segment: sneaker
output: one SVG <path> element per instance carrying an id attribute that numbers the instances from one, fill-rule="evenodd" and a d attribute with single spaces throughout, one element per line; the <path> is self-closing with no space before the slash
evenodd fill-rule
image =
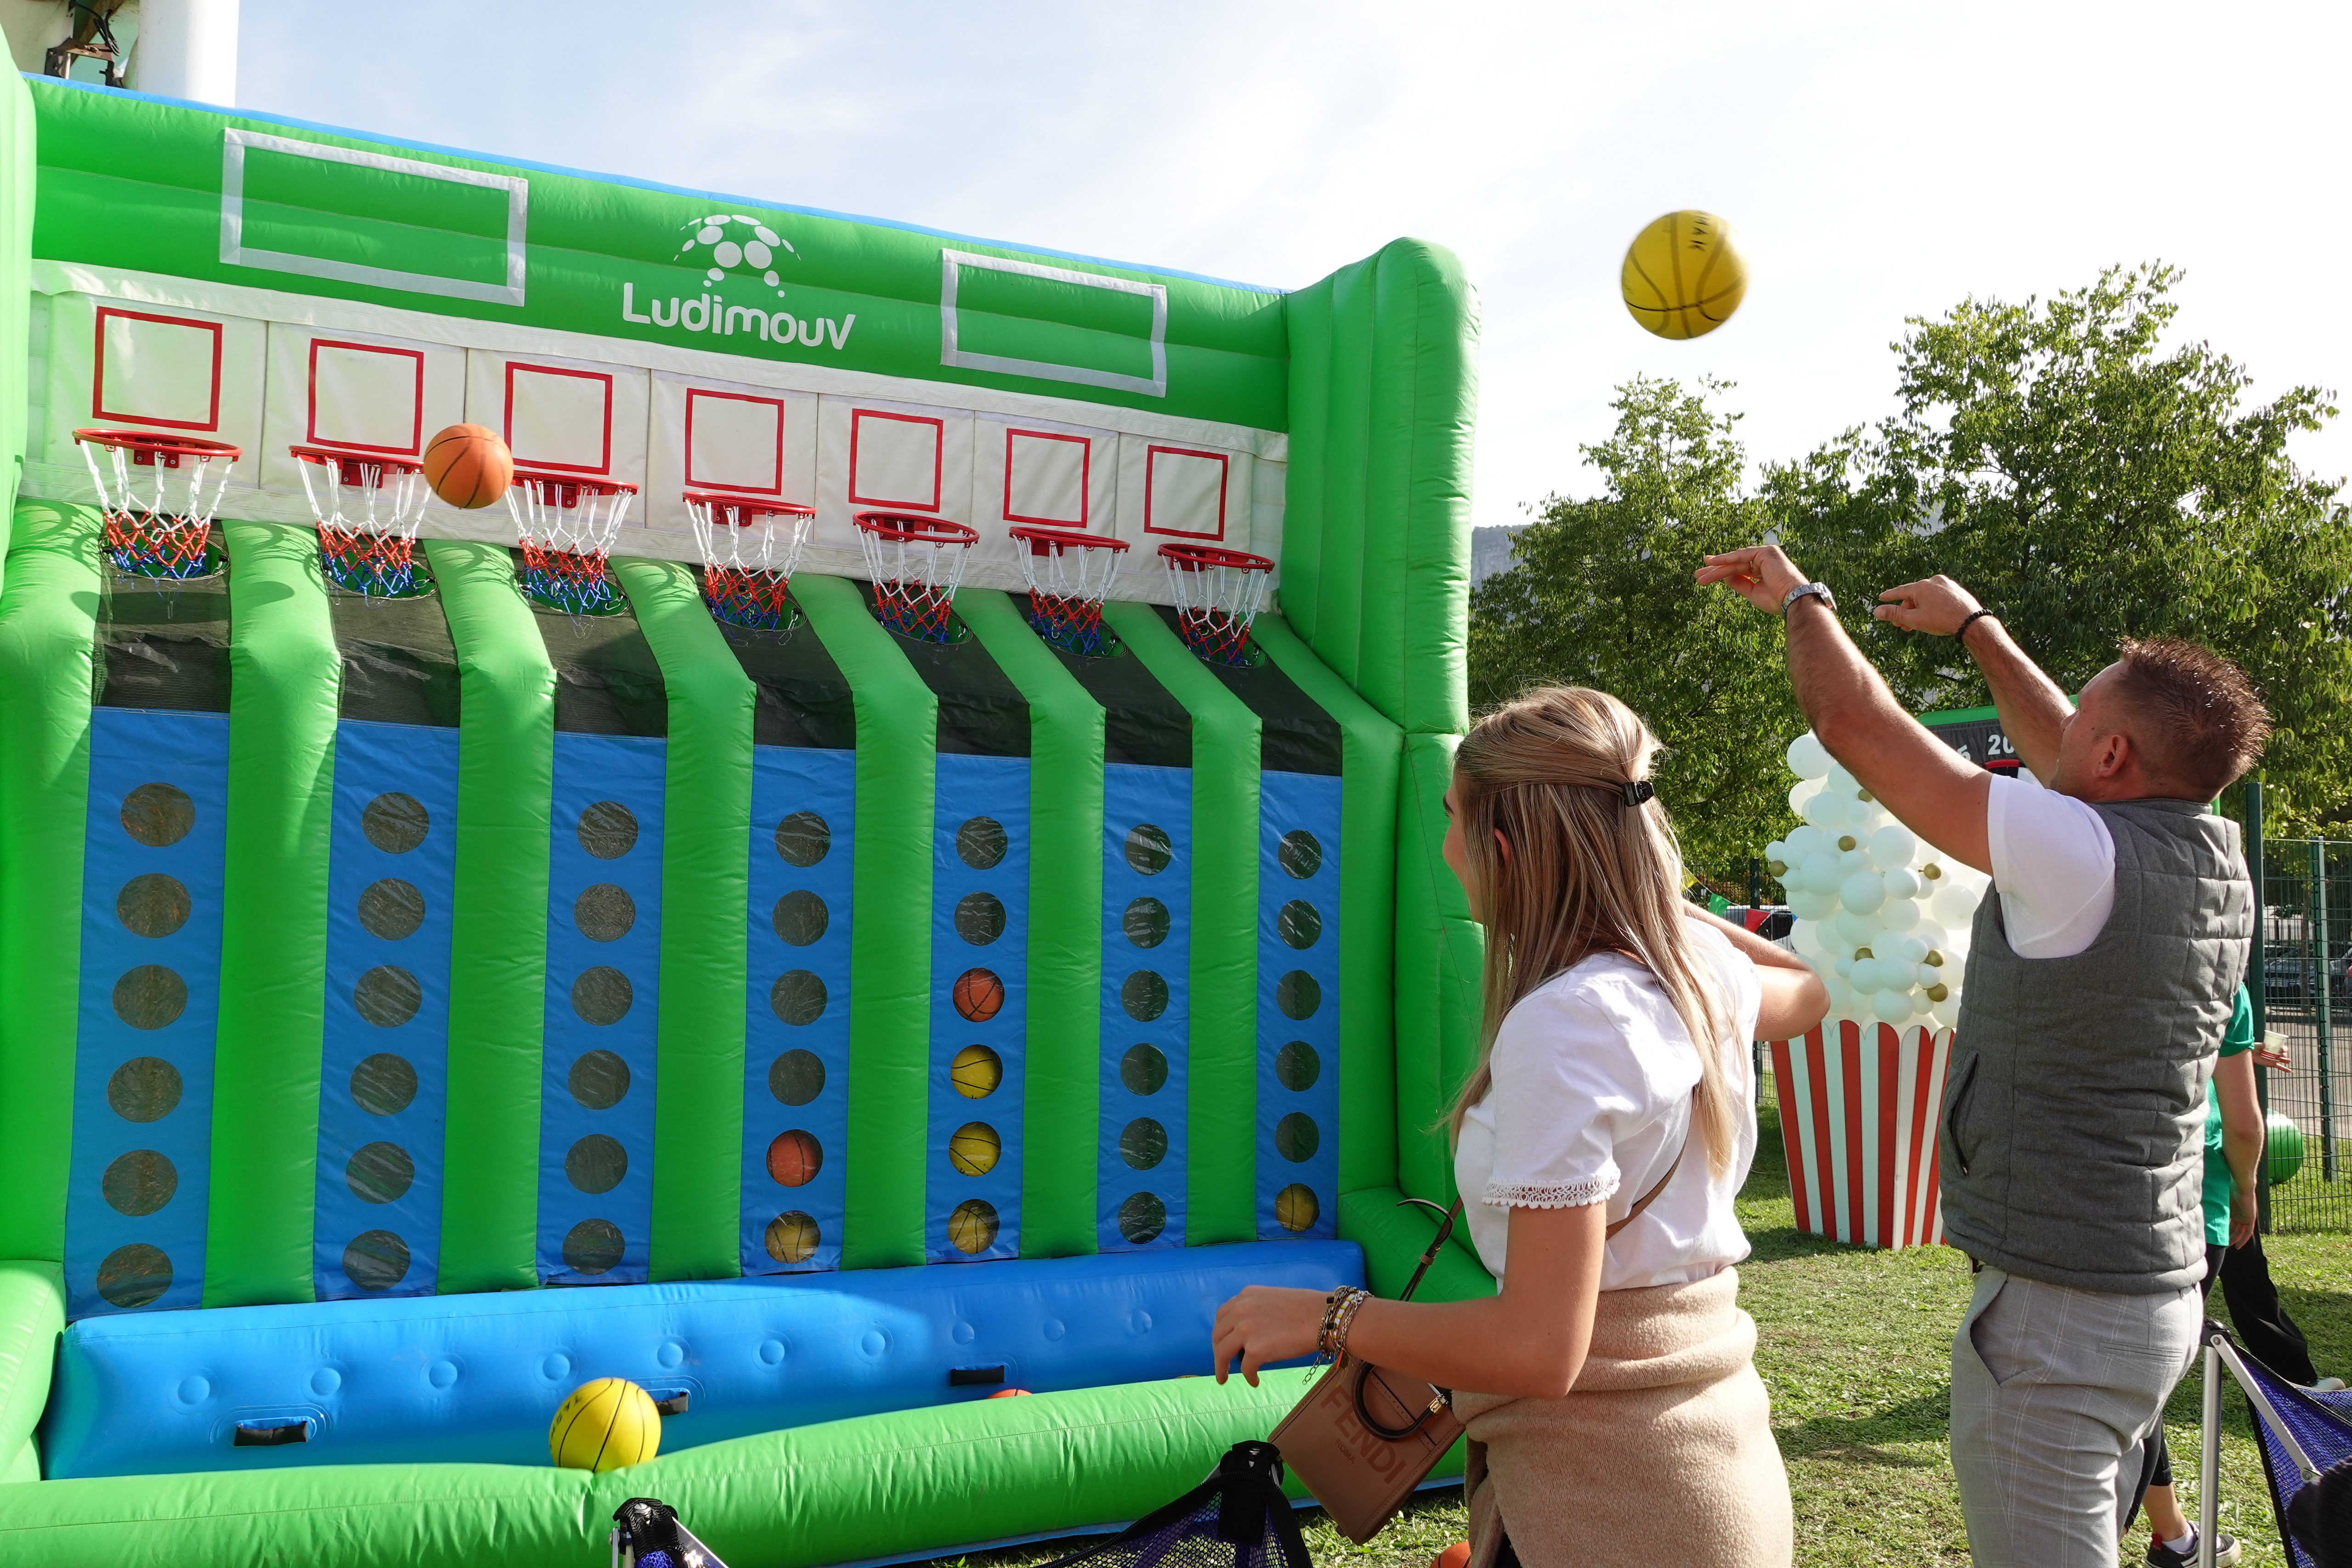
<path id="1" fill-rule="evenodd" d="M 2190 1543 L 2186 1552 L 2175 1552 L 2160 1542 L 2151 1542 L 2145 1561 L 2153 1568 L 2194 1568 L 2199 1561 L 2199 1545 L 2192 1529 Z M 2241 1552 L 2239 1542 L 2228 1533 L 2217 1531 L 2217 1549 L 2213 1559 L 2216 1568 L 2231 1568 L 2240 1561 Z"/>
<path id="2" fill-rule="evenodd" d="M 2311 1391 L 2318 1393 L 2329 1393 L 2342 1391 L 2347 1387 L 2346 1381 L 2340 1377 L 2331 1376 L 2320 1379 L 2309 1386 Z"/>

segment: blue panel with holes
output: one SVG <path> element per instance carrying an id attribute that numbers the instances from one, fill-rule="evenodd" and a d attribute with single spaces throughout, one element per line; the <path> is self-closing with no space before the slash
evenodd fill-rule
<path id="1" fill-rule="evenodd" d="M 554 754 L 538 1219 L 538 1267 L 541 1279 L 555 1283 L 630 1283 L 648 1278 L 655 1117 L 666 741 L 560 731 L 553 737 Z"/>
<path id="2" fill-rule="evenodd" d="M 347 721 L 338 724 L 330 849 L 325 1022 L 321 1065 L 313 1281 L 321 1300 L 431 1293 L 436 1289 L 442 1196 L 447 1006 L 452 942 L 458 732 L 451 729 Z"/>
<path id="3" fill-rule="evenodd" d="M 1339 1079 L 1339 981 L 1340 778 L 1269 770 L 1261 774 L 1257 1035 L 1256 1233 L 1263 1238 L 1336 1237 Z"/>
<path id="4" fill-rule="evenodd" d="M 1098 1131 L 1097 1242 L 1105 1252 L 1184 1245 L 1187 1177 L 1192 777 L 1189 770 L 1113 763 L 1105 768 L 1100 1087 Z"/>
<path id="5" fill-rule="evenodd" d="M 1029 875 L 1030 759 L 941 752 L 937 756 L 925 1255 L 935 1262 L 1017 1258 L 1021 1189 Z"/>
<path id="6" fill-rule="evenodd" d="M 753 749 L 750 869 L 749 952 L 740 1220 L 740 1266 L 745 1276 L 838 1268 L 844 1215 L 856 755 L 852 751 L 760 745 Z"/>
<path id="7" fill-rule="evenodd" d="M 100 708 L 93 710 L 83 882 L 80 985 L 64 1268 L 69 1316 L 199 1305 L 203 1289 L 224 878 L 228 717 L 225 714 Z"/>

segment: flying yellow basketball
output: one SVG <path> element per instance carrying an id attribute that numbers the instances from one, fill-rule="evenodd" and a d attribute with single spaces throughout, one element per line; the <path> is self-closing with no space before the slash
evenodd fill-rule
<path id="1" fill-rule="evenodd" d="M 1690 339 L 1706 334 L 1727 321 L 1741 303 L 1747 284 L 1747 269 L 1729 224 L 1710 213 L 1685 209 L 1654 219 L 1637 235 L 1625 256 L 1621 277 L 1622 298 L 1633 317 L 1652 333 L 1670 339 Z"/>
<path id="2" fill-rule="evenodd" d="M 661 1419 L 651 1396 L 641 1387 L 625 1379 L 608 1376 L 582 1384 L 562 1403 L 550 1427 L 550 1451 L 555 1466 L 604 1471 L 652 1459 L 659 1448 Z"/>

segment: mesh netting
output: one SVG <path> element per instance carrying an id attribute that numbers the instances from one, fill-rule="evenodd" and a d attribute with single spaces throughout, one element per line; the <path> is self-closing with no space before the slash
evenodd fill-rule
<path id="1" fill-rule="evenodd" d="M 524 559 L 523 585 L 526 593 L 540 602 L 576 616 L 610 614 L 620 607 L 621 595 L 608 571 L 609 555 L 635 487 L 614 482 L 518 471 L 507 498 Z"/>
<path id="2" fill-rule="evenodd" d="M 1294 1508 L 1281 1491 L 1279 1454 L 1272 1445 L 1262 1442 L 1236 1443 L 1204 1483 L 1108 1540 L 1045 1564 L 1042 1568 L 1312 1568 Z"/>
<path id="3" fill-rule="evenodd" d="M 751 630 L 780 631 L 791 624 L 789 582 L 814 521 L 814 509 L 797 504 L 760 502 L 688 492 L 685 499 L 704 560 L 704 594 L 710 614 L 721 622 Z"/>
<path id="4" fill-rule="evenodd" d="M 2324 1472 L 2352 1460 L 2352 1390 L 2318 1393 L 2287 1382 L 2239 1350 L 2237 1357 L 2275 1415 L 2315 1468 Z M 2321 1561 L 2288 1534 L 2287 1510 L 2307 1483 L 2291 1454 L 2257 1411 L 2250 1411 L 2257 1447 L 2262 1456 L 2283 1538 L 2289 1537 L 2289 1552 L 2295 1568 L 2318 1568 Z"/>
<path id="5" fill-rule="evenodd" d="M 1160 553 L 1168 572 L 1181 634 L 1196 657 L 1215 664 L 1242 665 L 1254 661 L 1250 628 L 1265 600 L 1273 563 L 1265 557 L 1236 551 L 1172 544 L 1160 546 Z"/>
<path id="6" fill-rule="evenodd" d="M 364 458 L 299 447 L 292 449 L 318 528 L 322 570 L 330 584 L 345 593 L 373 599 L 410 596 L 421 591 L 415 558 L 415 538 L 427 492 L 420 466 L 401 460 Z"/>
<path id="7" fill-rule="evenodd" d="M 1102 622 L 1102 607 L 1126 542 L 1104 536 L 1018 526 L 1008 531 L 1020 551 L 1019 560 L 1030 599 L 1029 621 L 1047 644 L 1076 655 L 1099 658 L 1108 651 Z"/>
<path id="8" fill-rule="evenodd" d="M 943 643 L 950 641 L 952 604 L 970 547 L 979 537 L 972 529 L 942 519 L 867 511 L 855 516 L 876 597 L 875 615 L 886 626 L 913 639 Z"/>
<path id="9" fill-rule="evenodd" d="M 103 547 L 112 567 L 121 574 L 179 582 L 207 576 L 220 569 L 208 551 L 211 523 L 240 450 L 222 444 L 138 433 L 82 430 L 74 433 L 98 494 L 104 521 Z"/>

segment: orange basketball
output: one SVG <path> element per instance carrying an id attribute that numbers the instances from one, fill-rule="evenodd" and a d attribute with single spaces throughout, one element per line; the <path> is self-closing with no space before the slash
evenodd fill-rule
<path id="1" fill-rule="evenodd" d="M 436 497 L 454 509 L 471 510 L 488 506 L 503 496 L 513 481 L 513 460 L 507 444 L 494 432 L 478 425 L 458 424 L 438 432 L 427 442 L 422 459 L 425 480 Z"/>
<path id="2" fill-rule="evenodd" d="M 785 1187 L 797 1187 L 812 1181 L 821 1168 L 823 1157 L 821 1146 L 814 1136 L 804 1131 L 794 1130 L 778 1135 L 770 1144 L 766 1156 L 766 1167 L 773 1179 Z"/>
<path id="3" fill-rule="evenodd" d="M 996 974 L 983 968 L 974 968 L 964 973 L 955 981 L 952 992 L 953 1004 L 960 1016 L 968 1021 L 980 1022 L 991 1019 L 1000 1011 L 1004 999 L 1003 984 Z"/>

